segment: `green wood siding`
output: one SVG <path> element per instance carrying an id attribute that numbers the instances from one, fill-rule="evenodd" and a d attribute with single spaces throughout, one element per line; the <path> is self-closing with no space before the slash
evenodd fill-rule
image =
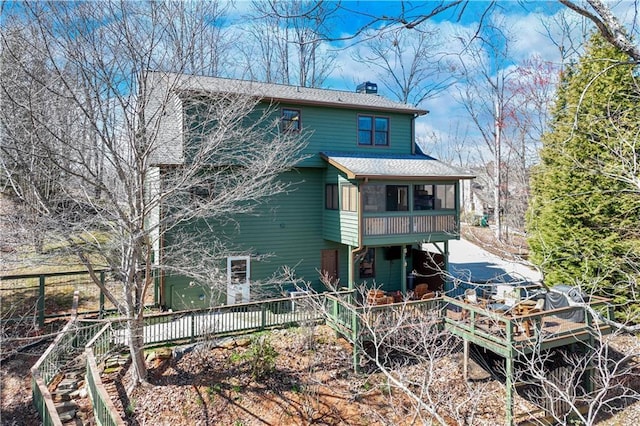
<path id="1" fill-rule="evenodd" d="M 244 119 L 248 123 L 257 120 L 266 108 L 273 108 L 273 119 L 279 119 L 282 108 L 296 109 L 300 111 L 302 132 L 308 137 L 306 146 L 301 155 L 304 159 L 297 165 L 301 167 L 326 167 L 326 163 L 320 158 L 319 153 L 324 151 L 369 152 L 405 154 L 410 154 L 412 146 L 412 124 L 413 116 L 409 114 L 374 112 L 362 110 L 343 109 L 313 106 L 302 106 L 288 103 L 284 103 L 277 106 L 260 104 Z M 216 123 L 209 120 L 206 103 L 199 99 L 195 101 L 185 101 L 185 117 L 186 149 L 188 158 L 189 146 L 195 144 L 211 130 Z M 389 146 L 363 146 L 357 144 L 357 119 L 359 114 L 372 115 L 389 118 Z"/>
<path id="2" fill-rule="evenodd" d="M 406 271 L 405 259 L 385 260 L 383 246 L 411 244 L 422 240 L 441 241 L 458 236 L 440 233 L 393 235 L 371 235 L 360 240 L 359 213 L 325 209 L 325 184 L 351 183 L 357 185 L 362 183 L 347 180 L 343 174 L 320 158 L 319 152 L 334 151 L 391 154 L 411 154 L 413 118 L 410 114 L 376 112 L 313 106 L 286 103 L 274 108 L 274 119 L 280 119 L 281 108 L 299 109 L 302 132 L 307 137 L 307 145 L 302 154 L 306 158 L 299 163 L 297 170 L 283 174 L 281 180 L 292 184 L 291 191 L 271 198 L 268 203 L 259 206 L 254 215 L 235 215 L 224 225 L 207 224 L 203 219 L 175 232 L 201 232 L 226 241 L 231 255 L 250 254 L 251 290 L 252 298 L 260 292 L 259 286 L 287 266 L 293 269 L 297 278 L 305 280 L 318 290 L 324 290 L 319 278 L 323 250 L 337 250 L 340 286 L 348 285 L 349 250 L 358 248 L 360 244 L 376 248 L 375 278 L 360 279 L 357 264 L 354 277 L 356 285 L 365 281 L 370 285 L 376 284 L 389 291 L 399 290 L 401 278 Z M 220 267 L 223 284 L 212 291 L 209 283 L 192 283 L 190 279 L 178 276 L 166 277 L 164 286 L 165 304 L 174 309 L 205 307 L 226 302 L 226 262 L 221 258 Z M 389 146 L 361 146 L 357 144 L 358 114 L 389 117 Z M 185 123 L 196 144 L 201 133 L 209 130 L 212 123 L 201 125 L 196 119 Z M 189 115 L 205 116 L 203 105 L 191 104 L 185 108 Z M 254 120 L 266 105 L 261 105 L 245 119 Z M 169 233 L 166 237 L 168 242 L 180 236 Z M 271 292 L 279 292 L 280 288 L 270 287 Z M 418 183 L 402 181 L 403 186 Z M 459 208 L 456 200 L 456 221 Z M 291 286 L 284 285 L 285 289 L 292 290 Z M 411 211 L 401 213 L 413 215 Z M 379 183 L 394 184 L 390 181 Z M 342 197 L 340 188 L 337 193 Z"/>
<path id="3" fill-rule="evenodd" d="M 358 213 L 339 210 L 329 210 L 324 208 L 325 205 L 323 200 L 323 238 L 328 240 L 342 243 L 347 245 L 358 246 L 359 242 L 358 223 Z M 325 184 L 338 184 L 338 192 L 340 200 L 340 205 L 342 205 L 342 192 L 339 185 L 343 184 L 354 183 L 346 179 L 342 174 L 332 167 L 328 167 L 325 172 Z"/>
<path id="4" fill-rule="evenodd" d="M 371 152 L 405 154 L 410 154 L 412 145 L 412 115 L 406 114 L 373 113 L 368 111 L 309 106 L 297 106 L 293 104 L 281 104 L 280 107 L 297 109 L 301 111 L 302 132 L 312 132 L 303 154 L 309 157 L 301 162 L 299 166 L 310 167 L 326 167 L 325 163 L 318 154 L 324 151 Z M 389 118 L 389 146 L 361 146 L 357 144 L 357 118 L 359 114 L 374 115 Z"/>
<path id="5" fill-rule="evenodd" d="M 375 287 L 380 288 L 385 291 L 396 291 L 401 289 L 400 281 L 402 276 L 401 271 L 406 271 L 406 262 L 411 261 L 403 258 L 390 260 L 385 260 L 385 253 L 388 247 L 375 247 L 375 277 L 360 278 L 359 267 L 357 263 L 356 266 L 354 279 L 356 286 L 366 283 L 367 287 Z"/>
<path id="6" fill-rule="evenodd" d="M 274 197 L 267 203 L 258 207 L 257 215 L 238 215 L 233 218 L 233 222 L 225 226 L 218 226 L 209 231 L 206 224 L 202 222 L 192 224 L 192 230 L 210 232 L 218 236 L 223 236 L 237 248 L 237 253 L 247 251 L 251 253 L 251 267 L 252 295 L 257 290 L 258 282 L 267 280 L 280 270 L 285 265 L 294 269 L 297 277 L 311 283 L 315 288 L 322 290 L 318 271 L 321 265 L 321 250 L 326 249 L 340 249 L 340 273 L 346 283 L 346 265 L 343 265 L 347 252 L 345 247 L 337 243 L 326 240 L 322 237 L 324 203 L 324 169 L 301 169 L 284 174 L 281 179 L 293 184 L 291 191 Z M 198 289 L 187 289 L 190 280 L 183 277 L 166 277 L 165 282 L 165 293 L 168 299 L 171 290 L 187 295 L 180 303 L 186 306 L 197 305 L 200 301 L 192 299 L 202 295 L 203 291 Z M 211 298 L 208 292 L 205 296 L 207 304 Z M 226 264 L 221 266 L 221 272 L 226 271 Z"/>

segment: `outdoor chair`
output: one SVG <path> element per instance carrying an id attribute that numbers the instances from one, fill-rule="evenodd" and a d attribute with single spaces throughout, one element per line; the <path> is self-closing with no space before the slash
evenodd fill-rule
<path id="1" fill-rule="evenodd" d="M 504 293 L 504 299 L 502 302 L 492 303 L 488 305 L 488 308 L 492 310 L 497 312 L 506 313 L 512 310 L 520 301 L 520 291 L 516 289 L 512 291 Z"/>
<path id="2" fill-rule="evenodd" d="M 484 308 L 486 307 L 486 301 L 483 299 L 479 299 L 477 295 L 476 290 L 472 289 L 466 289 L 464 294 L 464 298 L 466 302 L 471 304 L 480 306 Z"/>
<path id="3" fill-rule="evenodd" d="M 421 296 L 420 300 L 428 300 L 432 299 L 436 297 L 436 293 L 432 291 L 430 292 L 428 292 Z"/>
<path id="4" fill-rule="evenodd" d="M 519 315 L 526 315 L 538 313 L 544 311 L 545 298 L 541 298 L 536 301 L 535 305 L 528 307 L 525 304 L 519 311 Z M 523 320 L 523 324 L 527 337 L 532 337 L 532 319 L 528 318 Z"/>
<path id="5" fill-rule="evenodd" d="M 517 306 L 520 302 L 521 298 L 519 289 L 513 289 L 512 291 L 508 291 L 504 292 L 504 300 L 496 303 L 492 303 L 487 306 L 490 310 L 509 316 L 513 315 L 515 310 Z M 519 331 L 517 323 L 515 325 L 514 332 L 517 334 Z"/>
<path id="6" fill-rule="evenodd" d="M 463 300 L 467 303 L 472 305 L 476 307 L 487 308 L 485 299 L 479 299 L 475 289 L 466 289 L 464 294 L 464 298 Z M 463 320 L 464 319 L 468 318 L 469 312 L 467 309 L 463 309 L 462 316 Z"/>
<path id="7" fill-rule="evenodd" d="M 428 285 L 423 283 L 424 284 L 419 284 L 415 287 L 414 292 L 414 296 L 416 300 L 420 300 L 425 294 L 429 292 L 429 290 Z"/>

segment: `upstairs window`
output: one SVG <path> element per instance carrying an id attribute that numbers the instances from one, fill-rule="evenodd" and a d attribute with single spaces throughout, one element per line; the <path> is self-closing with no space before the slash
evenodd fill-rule
<path id="1" fill-rule="evenodd" d="M 283 108 L 282 111 L 281 123 L 281 127 L 283 131 L 300 131 L 301 127 L 301 115 L 300 110 L 294 109 Z"/>
<path id="2" fill-rule="evenodd" d="M 341 186 L 342 196 L 342 203 L 341 210 L 344 211 L 357 212 L 357 186 L 350 184 L 345 184 Z"/>
<path id="3" fill-rule="evenodd" d="M 385 117 L 378 117 L 366 115 L 358 115 L 358 144 L 362 145 L 389 146 L 389 118 Z"/>
<path id="4" fill-rule="evenodd" d="M 326 184 L 325 189 L 325 208 L 329 210 L 337 210 L 339 207 L 339 201 L 338 184 Z"/>

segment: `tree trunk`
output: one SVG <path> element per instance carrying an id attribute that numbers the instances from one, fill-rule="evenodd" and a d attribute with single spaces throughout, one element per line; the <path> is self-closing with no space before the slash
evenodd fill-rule
<path id="1" fill-rule="evenodd" d="M 129 348 L 131 359 L 131 366 L 134 380 L 132 386 L 135 386 L 142 383 L 146 383 L 147 372 L 144 354 L 144 321 L 142 315 L 127 319 L 128 327 L 129 332 L 130 330 Z"/>
<path id="2" fill-rule="evenodd" d="M 501 118 L 500 103 L 499 99 L 496 99 L 495 108 L 495 148 L 494 171 L 494 180 L 495 184 L 494 191 L 494 219 L 496 227 L 496 237 L 498 241 L 502 241 L 501 222 L 500 212 L 501 208 L 500 201 L 501 173 Z"/>

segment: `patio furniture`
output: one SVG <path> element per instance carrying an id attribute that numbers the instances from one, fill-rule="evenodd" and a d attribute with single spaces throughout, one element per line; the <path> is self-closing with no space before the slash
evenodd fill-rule
<path id="1" fill-rule="evenodd" d="M 504 299 L 488 305 L 489 309 L 503 313 L 509 312 L 515 306 L 519 303 L 521 298 L 519 290 L 515 289 L 504 293 Z"/>
<path id="2" fill-rule="evenodd" d="M 420 300 L 425 294 L 429 292 L 429 289 L 427 284 L 423 283 L 417 285 L 414 290 L 414 296 L 416 300 Z"/>
<path id="3" fill-rule="evenodd" d="M 544 310 L 545 299 L 541 298 L 536 301 L 534 305 L 530 301 L 526 301 L 518 304 L 514 309 L 514 315 L 525 316 L 541 312 Z M 527 318 L 522 321 L 524 326 L 527 337 L 532 337 L 532 318 Z"/>

